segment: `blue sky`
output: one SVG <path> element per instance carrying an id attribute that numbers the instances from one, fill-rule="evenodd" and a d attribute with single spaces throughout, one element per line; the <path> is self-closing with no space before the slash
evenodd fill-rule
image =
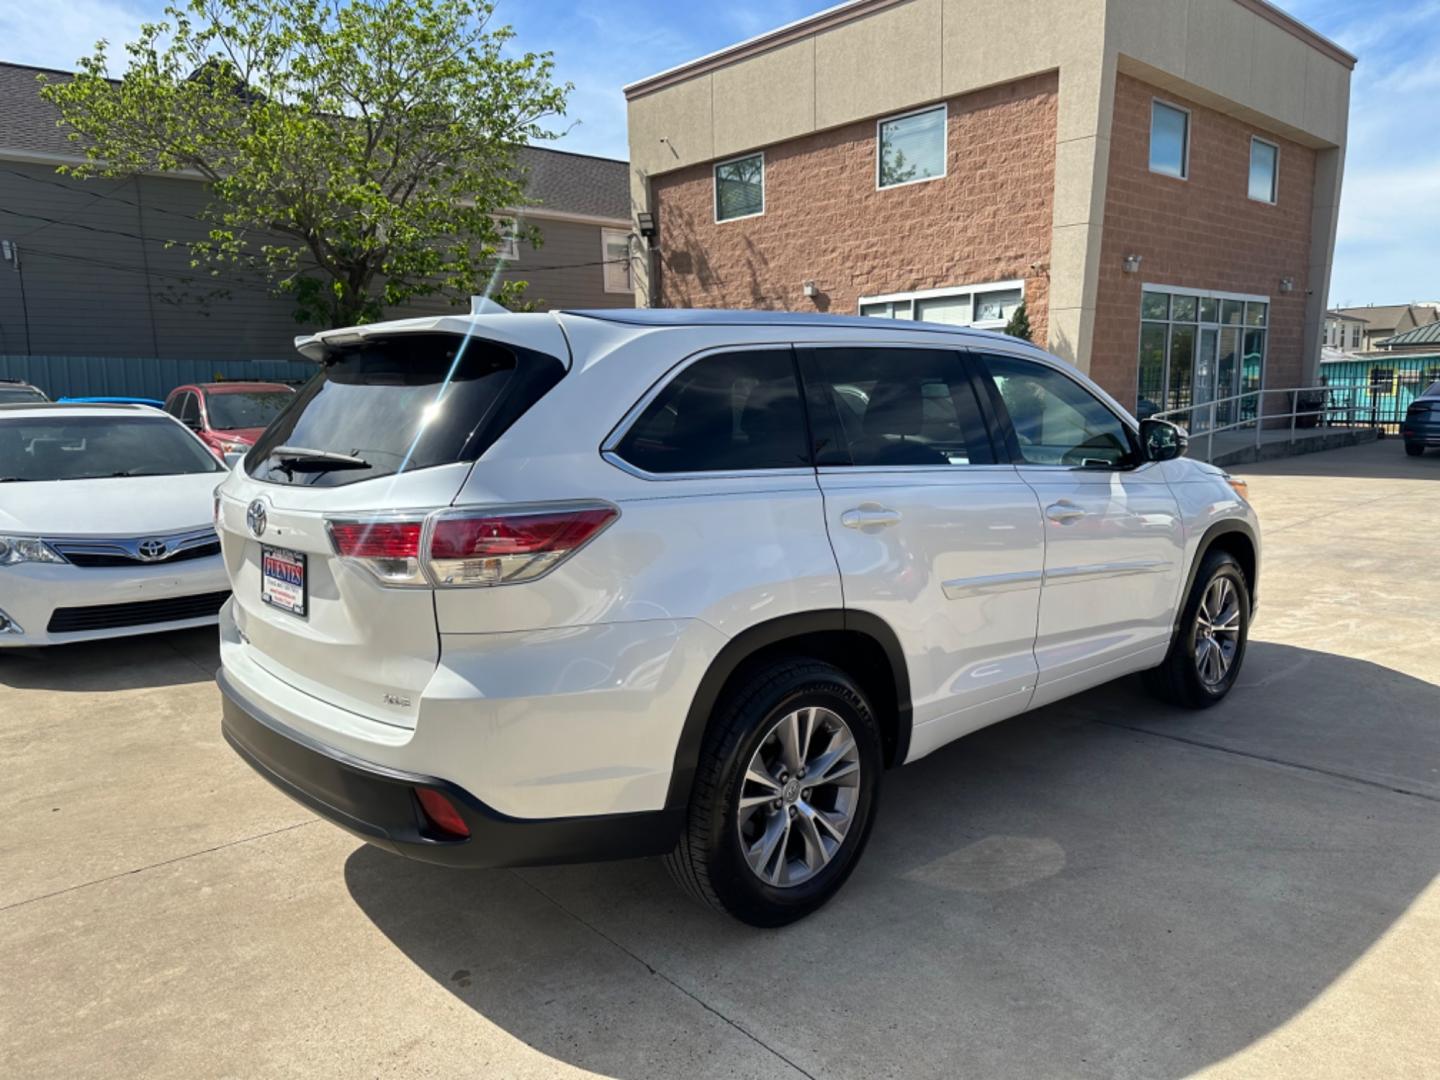
<path id="1" fill-rule="evenodd" d="M 1332 304 L 1440 300 L 1440 142 L 1434 138 L 1440 107 L 1440 0 L 1282 0 L 1279 5 L 1360 57 L 1353 81 L 1349 149 L 1331 297 Z M 735 0 L 715 6 L 650 0 L 499 0 L 497 18 L 516 27 L 521 48 L 555 53 L 558 77 L 575 83 L 561 148 L 616 157 L 626 156 L 623 84 L 828 7 L 834 0 Z M 67 68 L 100 37 L 109 38 L 116 54 L 141 21 L 158 17 L 164 0 L 66 0 L 62 3 L 0 3 L 0 59 Z"/>

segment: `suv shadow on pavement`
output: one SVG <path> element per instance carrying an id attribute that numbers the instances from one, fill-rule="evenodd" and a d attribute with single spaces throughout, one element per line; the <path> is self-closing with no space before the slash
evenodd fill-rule
<path id="1" fill-rule="evenodd" d="M 575 1066 L 630 1080 L 739 1073 L 735 1039 L 769 1058 L 774 1075 L 867 1076 L 1035 1075 L 1181 1077 L 1242 1050 L 1302 1012 L 1385 933 L 1440 869 L 1440 687 L 1372 663 L 1254 641 L 1244 675 L 1227 705 L 1200 714 L 1160 707 L 1127 680 L 984 730 L 886 777 L 881 814 L 866 858 L 840 898 L 810 918 L 781 931 L 756 931 L 693 906 L 671 888 L 658 861 L 466 874 L 411 862 L 363 846 L 345 863 L 346 884 L 359 907 L 411 960 L 478 1013 L 539 1051 Z"/>
<path id="2" fill-rule="evenodd" d="M 0 690 L 9 689 L 92 693 L 183 685 L 213 681 L 219 663 L 217 630 L 212 626 L 130 637 L 33 648 L 0 648 Z"/>

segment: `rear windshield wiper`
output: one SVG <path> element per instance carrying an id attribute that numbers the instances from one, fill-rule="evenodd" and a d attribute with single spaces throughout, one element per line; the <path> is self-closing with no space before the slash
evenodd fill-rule
<path id="1" fill-rule="evenodd" d="M 355 468 L 371 468 L 370 463 L 359 456 L 330 451 L 293 446 L 283 445 L 272 449 L 267 457 L 278 458 L 283 466 L 310 465 L 319 465 L 326 469 Z"/>

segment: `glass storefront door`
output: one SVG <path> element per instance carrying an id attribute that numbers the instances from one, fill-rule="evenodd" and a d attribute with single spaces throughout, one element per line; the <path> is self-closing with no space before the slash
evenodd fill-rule
<path id="1" fill-rule="evenodd" d="M 1211 424 L 1213 404 L 1214 426 L 1221 427 L 1254 417 L 1258 397 L 1227 400 L 1262 387 L 1268 325 L 1268 298 L 1240 296 L 1168 287 L 1146 287 L 1142 292 L 1136 411 L 1139 417 L 1183 409 L 1169 418 L 1194 431 L 1205 431 Z"/>

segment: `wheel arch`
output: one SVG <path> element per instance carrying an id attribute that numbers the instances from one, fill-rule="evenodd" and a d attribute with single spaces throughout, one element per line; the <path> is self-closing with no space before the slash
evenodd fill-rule
<path id="1" fill-rule="evenodd" d="M 707 727 L 715 707 L 733 681 L 755 666 L 785 656 L 810 656 L 844 669 L 859 683 L 875 707 L 880 725 L 887 766 L 901 764 L 908 753 L 913 722 L 908 669 L 897 635 L 882 618 L 866 612 L 826 609 L 783 616 L 752 626 L 731 639 L 709 665 L 693 697 L 680 734 L 666 800 L 666 808 L 684 807 L 688 802 Z"/>
<path id="2" fill-rule="evenodd" d="M 1189 568 L 1183 591 L 1176 609 L 1175 626 L 1178 631 L 1180 617 L 1204 558 L 1213 550 L 1220 550 L 1232 555 L 1240 565 L 1249 592 L 1252 614 L 1258 606 L 1259 549 L 1254 530 L 1246 520 L 1233 518 L 1214 523 L 1203 533 Z"/>

